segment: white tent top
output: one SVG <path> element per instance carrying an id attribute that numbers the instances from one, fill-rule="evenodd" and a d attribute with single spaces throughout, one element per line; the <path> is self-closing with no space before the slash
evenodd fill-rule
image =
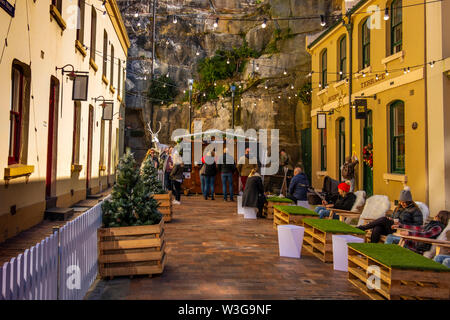
<path id="1" fill-rule="evenodd" d="M 213 136 L 220 137 L 224 136 L 241 138 L 250 140 L 254 141 L 258 141 L 256 140 L 258 139 L 252 136 L 241 135 L 229 132 L 222 131 L 217 129 L 211 129 L 203 132 L 199 132 L 192 134 L 182 135 L 173 137 L 175 140 L 192 137 L 200 137 L 198 136 L 206 137 L 204 136 L 209 137 Z"/>

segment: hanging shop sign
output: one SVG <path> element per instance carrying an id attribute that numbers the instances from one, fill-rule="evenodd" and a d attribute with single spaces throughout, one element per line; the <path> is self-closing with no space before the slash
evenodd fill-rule
<path id="1" fill-rule="evenodd" d="M 102 119 L 105 120 L 113 120 L 114 112 L 113 114 L 114 108 L 114 103 L 111 101 L 106 101 L 102 104 L 103 106 L 103 110 Z"/>
<path id="2" fill-rule="evenodd" d="M 0 7 L 4 9 L 11 17 L 14 17 L 15 15 L 15 4 L 14 6 L 10 4 L 7 0 L 0 0 Z"/>
<path id="3" fill-rule="evenodd" d="M 77 101 L 87 101 L 88 93 L 88 82 L 89 76 L 86 74 L 77 74 L 73 81 L 73 91 L 72 100 Z"/>
<path id="4" fill-rule="evenodd" d="M 366 119 L 367 113 L 367 99 L 355 99 L 354 103 L 355 109 L 355 118 L 358 119 Z"/>
<path id="5" fill-rule="evenodd" d="M 317 113 L 317 129 L 326 129 L 326 113 Z"/>

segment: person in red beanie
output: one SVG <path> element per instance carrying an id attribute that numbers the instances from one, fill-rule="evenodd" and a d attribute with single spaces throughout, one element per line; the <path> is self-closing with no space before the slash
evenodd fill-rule
<path id="1" fill-rule="evenodd" d="M 329 217 L 331 208 L 339 209 L 344 210 L 351 210 L 356 199 L 355 193 L 350 192 L 350 185 L 347 183 L 340 183 L 338 186 L 339 197 L 334 204 L 330 204 L 324 200 L 322 202 L 323 206 L 318 206 L 315 210 L 320 216 L 321 219 Z M 334 213 L 333 219 L 337 219 L 340 217 Z"/>

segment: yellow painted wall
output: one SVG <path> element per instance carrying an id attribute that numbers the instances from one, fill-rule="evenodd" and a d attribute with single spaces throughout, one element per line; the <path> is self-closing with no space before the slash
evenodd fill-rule
<path id="1" fill-rule="evenodd" d="M 0 241 L 32 226 L 42 220 L 45 204 L 45 183 L 46 173 L 49 97 L 51 76 L 58 78 L 63 89 L 63 97 L 58 108 L 57 154 L 57 163 L 56 182 L 54 192 L 59 206 L 68 206 L 84 198 L 86 193 L 86 181 L 88 114 L 89 104 L 95 105 L 93 98 L 101 96 L 115 101 L 114 112 L 119 112 L 118 94 L 123 97 L 123 91 L 113 93 L 102 81 L 102 70 L 103 30 L 108 32 L 108 55 L 112 44 L 115 49 L 115 57 L 126 61 L 126 50 L 129 43 L 125 30 L 120 30 L 121 18 L 115 16 L 102 18 L 102 12 L 97 12 L 97 54 L 95 60 L 99 68 L 96 73 L 89 63 L 89 49 L 85 58 L 75 47 L 76 28 L 73 2 L 63 0 L 62 16 L 68 27 L 63 31 L 50 14 L 49 9 L 51 1 L 17 1 L 15 17 L 11 18 L 4 10 L 0 8 L 0 33 L 6 35 L 9 27 L 8 45 L 5 49 L 0 67 L 0 110 L 0 179 L 3 183 L 0 187 Z M 33 98 L 30 103 L 29 116 L 27 165 L 34 165 L 34 170 L 27 184 L 24 177 L 11 180 L 7 188 L 3 185 L 4 169 L 8 167 L 9 133 L 9 113 L 11 94 L 11 76 L 12 64 L 15 59 L 27 65 L 31 64 L 31 94 Z M 71 173 L 72 154 L 74 103 L 72 99 L 72 82 L 54 69 L 71 63 L 77 71 L 89 71 L 88 101 L 81 101 L 81 120 L 80 163 L 83 167 L 80 173 Z M 99 169 L 100 125 L 102 114 L 100 103 L 95 106 L 94 118 L 92 169 L 92 188 L 99 190 Z M 108 153 L 108 143 L 112 144 L 111 163 L 114 167 L 115 143 L 119 122 L 117 114 L 112 122 L 113 128 L 110 142 L 107 129 L 105 136 L 105 158 Z M 91 13 L 91 6 L 85 5 L 84 44 L 90 47 Z M 117 64 L 116 61 L 113 87 L 118 87 Z M 101 9 L 101 2 L 92 0 L 85 2 Z M 113 12 L 115 2 L 110 0 L 107 6 L 109 12 Z M 107 187 L 106 176 L 101 180 L 103 190 Z M 10 214 L 11 206 L 16 206 L 17 214 Z M 110 62 L 108 61 L 107 78 L 110 79 Z M 27 24 L 30 24 L 30 33 L 27 32 Z M 70 196 L 73 189 L 74 196 Z"/>
<path id="2" fill-rule="evenodd" d="M 373 113 L 374 163 L 374 194 L 387 194 L 392 202 L 397 198 L 403 186 L 402 182 L 389 180 L 387 184 L 383 175 L 390 172 L 390 161 L 388 104 L 396 100 L 402 100 L 405 104 L 406 165 L 405 172 L 407 183 L 411 188 L 413 196 L 416 201 L 428 202 L 428 191 L 426 135 L 427 129 L 426 117 L 424 67 L 410 68 L 410 72 L 404 74 L 403 68 L 424 64 L 425 58 L 424 39 L 424 6 L 403 7 L 403 42 L 402 53 L 392 57 L 388 51 L 388 40 L 386 27 L 390 25 L 390 20 L 384 21 L 383 17 L 386 1 L 366 1 L 353 16 L 353 80 L 352 101 L 358 96 L 377 95 L 376 100 L 368 98 L 368 107 Z M 346 144 L 346 156 L 350 155 L 349 138 L 348 83 L 338 81 L 338 42 L 347 32 L 344 25 L 340 24 L 324 37 L 308 48 L 312 58 L 312 82 L 313 86 L 312 101 L 313 186 L 321 189 L 323 180 L 316 172 L 320 172 L 320 133 L 316 125 L 317 121 L 316 112 L 334 110 L 334 114 L 327 117 L 327 174 L 334 178 L 338 178 L 337 121 L 341 117 L 345 118 Z M 361 25 L 369 15 L 364 12 L 381 10 L 377 21 L 377 14 L 371 17 L 373 26 L 380 26 L 371 30 L 370 68 L 365 69 L 366 76 L 362 77 L 360 38 L 361 40 Z M 364 120 L 355 120 L 353 111 L 352 148 L 360 159 L 362 158 Z M 328 58 L 328 88 L 318 88 L 320 64 L 320 55 L 326 47 Z M 357 188 L 363 188 L 363 165 L 361 161 L 357 171 Z M 412 129 L 412 122 L 418 122 L 417 130 Z M 408 4 L 422 3 L 417 0 L 411 0 Z M 389 75 L 385 75 L 385 69 L 392 70 Z M 350 46 L 347 34 L 347 51 Z M 384 60 L 389 57 L 393 59 L 388 62 Z M 349 56 L 347 52 L 347 65 L 349 62 Z M 376 81 L 376 73 L 380 77 Z"/>

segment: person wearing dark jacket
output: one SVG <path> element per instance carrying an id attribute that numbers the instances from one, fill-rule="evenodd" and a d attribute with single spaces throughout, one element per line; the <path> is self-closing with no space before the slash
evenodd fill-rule
<path id="1" fill-rule="evenodd" d="M 227 148 L 225 148 L 222 160 L 222 162 L 218 164 L 218 170 L 221 172 L 222 186 L 224 198 L 224 201 L 227 201 L 227 180 L 228 182 L 230 197 L 230 201 L 234 201 L 233 196 L 233 175 L 236 168 L 235 164 L 234 159 L 231 155 L 227 153 Z"/>
<path id="2" fill-rule="evenodd" d="M 254 168 L 250 173 L 246 182 L 245 188 L 243 193 L 242 204 L 243 207 L 247 207 L 258 208 L 258 212 L 257 216 L 262 218 L 262 212 L 266 199 L 264 193 L 264 188 L 261 176 Z"/>
<path id="3" fill-rule="evenodd" d="M 297 201 L 303 201 L 307 200 L 307 187 L 309 186 L 309 182 L 307 177 L 305 173 L 303 173 L 301 168 L 297 166 L 294 170 L 294 176 L 291 181 L 289 187 L 288 193 L 289 191 L 289 193 L 287 197 L 288 198 L 294 201 L 294 203 L 297 203 Z"/>
<path id="4" fill-rule="evenodd" d="M 356 201 L 356 197 L 354 193 L 350 191 L 350 185 L 347 183 L 340 183 L 338 186 L 339 197 L 334 204 L 330 204 L 324 200 L 322 202 L 323 206 L 318 206 L 315 210 L 319 215 L 321 220 L 322 219 L 329 216 L 332 208 L 337 209 L 345 210 L 350 211 L 353 206 L 354 202 Z M 334 213 L 333 219 L 337 219 L 340 217 Z"/>
<path id="5" fill-rule="evenodd" d="M 214 188 L 215 178 L 217 171 L 216 162 L 214 158 L 214 152 L 209 152 L 205 158 L 205 173 L 204 171 L 205 180 L 206 184 L 204 190 L 204 196 L 205 200 L 207 200 L 210 192 L 211 192 L 211 200 L 214 200 Z"/>
<path id="6" fill-rule="evenodd" d="M 181 186 L 183 177 L 184 165 L 181 159 L 177 159 L 177 160 L 170 174 L 170 178 L 172 187 L 173 194 L 174 192 L 175 200 L 172 202 L 175 204 L 180 204 L 181 192 Z"/>
<path id="7" fill-rule="evenodd" d="M 405 187 L 405 189 L 401 191 L 399 199 L 399 205 L 394 211 L 392 218 L 388 217 L 382 217 L 362 226 L 358 226 L 358 228 L 365 231 L 371 229 L 372 229 L 371 240 L 372 243 L 378 243 L 382 235 L 390 235 L 400 226 L 398 224 L 412 226 L 422 226 L 423 222 L 423 214 L 413 200 L 409 187 Z M 390 237 L 387 243 L 394 243 L 399 241 L 399 238 L 395 237 Z"/>
<path id="8" fill-rule="evenodd" d="M 399 225 L 399 229 L 400 228 L 405 230 L 400 231 L 400 234 L 409 236 L 420 237 L 431 239 L 436 239 L 445 229 L 447 225 L 450 216 L 450 212 L 442 210 L 434 217 L 432 221 L 423 226 Z M 431 244 L 417 241 L 409 240 L 405 240 L 403 247 L 407 248 L 417 253 L 422 254 L 427 251 L 431 249 Z"/>

